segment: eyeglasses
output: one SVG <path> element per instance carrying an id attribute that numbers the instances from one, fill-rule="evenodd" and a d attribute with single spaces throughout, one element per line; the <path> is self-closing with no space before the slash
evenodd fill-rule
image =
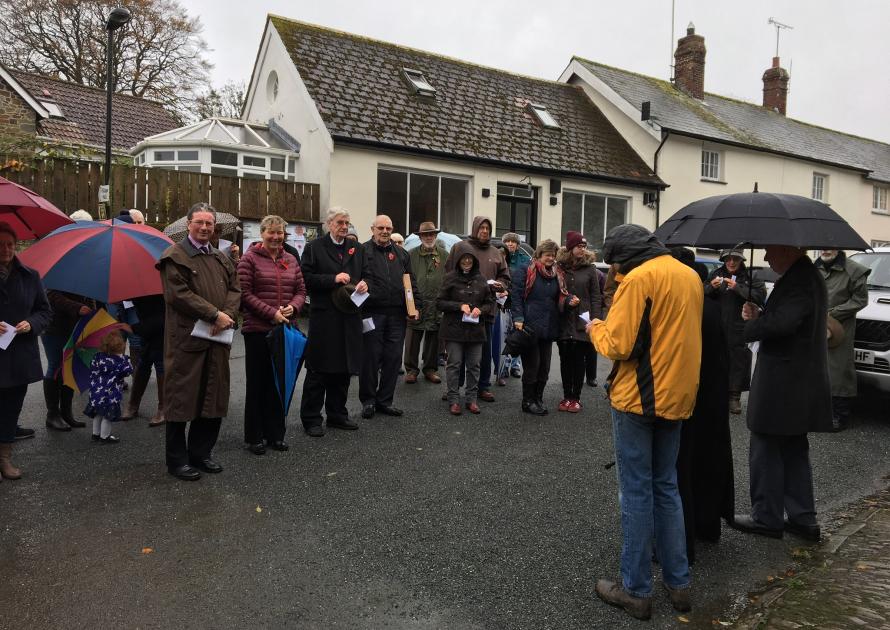
<path id="1" fill-rule="evenodd" d="M 216 224 L 215 223 L 214 221 L 204 221 L 192 219 L 189 223 L 191 224 L 193 223 L 199 226 L 204 227 L 212 227 Z"/>
<path id="2" fill-rule="evenodd" d="M 393 231 L 393 227 L 387 226 L 374 226 L 373 230 L 374 229 L 380 231 L 391 232 Z"/>

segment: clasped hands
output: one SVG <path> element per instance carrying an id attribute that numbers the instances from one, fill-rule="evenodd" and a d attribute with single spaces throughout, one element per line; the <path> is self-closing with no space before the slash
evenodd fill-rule
<path id="1" fill-rule="evenodd" d="M 31 324 L 27 320 L 23 320 L 14 327 L 16 334 L 22 334 L 27 333 L 31 331 Z M 7 331 L 7 327 L 4 323 L 0 323 L 0 334 L 5 334 Z"/>
<path id="2" fill-rule="evenodd" d="M 477 307 L 472 308 L 467 304 L 461 304 L 461 310 L 464 314 L 472 317 L 477 318 L 481 315 L 481 310 Z"/>
<path id="3" fill-rule="evenodd" d="M 344 272 L 341 272 L 335 275 L 335 283 L 345 285 L 349 283 L 351 279 L 350 275 Z M 368 291 L 368 287 L 365 281 L 361 279 L 356 285 L 355 291 L 360 294 L 364 294 Z"/>

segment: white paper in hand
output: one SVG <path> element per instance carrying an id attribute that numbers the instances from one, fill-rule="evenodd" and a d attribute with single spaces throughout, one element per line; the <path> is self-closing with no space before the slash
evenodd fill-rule
<path id="1" fill-rule="evenodd" d="M 496 300 L 498 304 L 503 306 L 506 302 L 508 297 L 507 295 L 503 295 L 502 297 L 497 297 Z"/>
<path id="2" fill-rule="evenodd" d="M 4 321 L 1 323 L 6 327 L 6 331 L 0 336 L 0 350 L 6 350 L 12 342 L 16 335 L 15 326 L 14 326 Z"/>
<path id="3" fill-rule="evenodd" d="M 585 311 L 579 315 L 579 318 L 583 320 L 586 324 L 589 324 L 591 320 L 589 311 Z"/>
<path id="4" fill-rule="evenodd" d="M 354 290 L 350 297 L 354 304 L 359 308 L 369 296 L 369 291 L 361 294 Z"/>
<path id="5" fill-rule="evenodd" d="M 478 324 L 479 322 L 479 318 L 478 316 L 474 317 L 472 315 L 464 313 L 462 317 L 462 321 L 465 322 L 469 323 Z"/>
<path id="6" fill-rule="evenodd" d="M 362 332 L 365 333 L 375 330 L 376 327 L 374 323 L 373 318 L 369 317 L 362 320 Z"/>
<path id="7" fill-rule="evenodd" d="M 232 345 L 234 337 L 234 328 L 229 328 L 221 331 L 215 335 L 212 334 L 213 325 L 203 320 L 197 320 L 195 325 L 191 333 L 192 336 L 212 341 L 226 345 Z"/>

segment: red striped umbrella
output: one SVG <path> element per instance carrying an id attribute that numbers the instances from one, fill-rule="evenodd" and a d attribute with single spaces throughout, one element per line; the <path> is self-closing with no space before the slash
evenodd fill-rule
<path id="1" fill-rule="evenodd" d="M 32 240 L 41 237 L 57 228 L 73 223 L 69 217 L 47 200 L 21 185 L 0 176 L 0 221 L 10 224 L 19 239 L 26 240 Z"/>
<path id="2" fill-rule="evenodd" d="M 39 272 L 46 288 L 65 291 L 92 298 L 105 303 L 113 303 L 137 297 L 163 293 L 160 275 L 155 266 L 161 255 L 174 242 L 151 226 L 121 223 L 113 225 L 83 221 L 57 229 L 29 247 L 19 255 L 21 262 Z"/>

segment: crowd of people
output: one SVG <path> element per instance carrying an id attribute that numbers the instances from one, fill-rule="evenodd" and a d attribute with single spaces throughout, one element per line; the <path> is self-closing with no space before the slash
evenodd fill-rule
<path id="1" fill-rule="evenodd" d="M 595 590 L 602 599 L 643 620 L 652 614 L 652 559 L 656 556 L 674 609 L 689 611 L 690 565 L 695 562 L 695 540 L 718 541 L 722 521 L 743 531 L 779 538 L 787 531 L 811 540 L 819 539 L 807 438 L 808 432 L 840 430 L 846 424 L 854 390 L 851 323 L 862 300 L 868 270 L 829 250 L 814 264 L 802 249 L 768 246 L 765 259 L 780 277 L 770 295 L 747 268 L 743 252 L 732 248 L 721 253 L 722 266 L 708 275 L 688 248 L 668 249 L 646 228 L 626 224 L 609 231 L 601 252 L 609 273 L 599 270 L 584 234 L 570 230 L 562 244 L 543 239 L 529 257 L 515 233 L 502 236 L 503 248 L 492 245 L 492 220 L 475 216 L 469 237 L 445 249 L 432 222 L 418 226 L 419 247 L 406 252 L 387 215 L 374 217 L 369 240 L 361 244 L 346 208 L 328 210 L 325 234 L 306 244 L 301 256 L 286 243 L 287 222 L 273 214 L 260 221 L 260 239 L 245 250 L 219 251 L 215 208 L 201 202 L 188 210 L 188 236 L 165 251 L 157 264 L 164 295 L 137 298 L 117 316 L 128 323 L 129 358 L 120 332 L 109 332 L 92 362 L 86 415 L 93 418 L 92 439 L 104 444 L 116 444 L 113 423 L 136 417 L 154 366 L 159 405 L 149 425 L 166 427 L 166 465 L 171 476 L 191 481 L 223 469 L 212 455 L 229 404 L 231 339 L 240 319 L 245 351 L 244 443 L 252 454 L 287 450 L 285 405 L 276 384 L 268 336 L 278 325 L 291 325 L 308 313 L 308 337 L 303 358 L 306 371 L 298 411 L 306 435 L 320 439 L 329 428 L 355 431 L 360 424 L 347 410 L 351 380 L 357 376 L 361 418 L 404 415 L 395 399 L 400 372 L 406 385 L 441 383 L 440 366 L 445 365 L 442 399 L 451 415 L 484 413 L 480 402 L 495 402 L 494 384 L 521 375 L 521 411 L 535 417 L 549 414 L 544 394 L 550 376 L 553 345 L 557 344 L 562 391 L 558 412 L 581 413 L 584 385 L 596 385 L 596 355 L 614 362 L 604 388 L 611 406 L 623 537 L 620 581 L 599 580 Z M 61 291 L 45 291 L 37 273 L 18 262 L 14 230 L 0 222 L 0 322 L 0 336 L 14 325 L 15 339 L 0 355 L 0 479 L 18 479 L 22 473 L 10 462 L 13 442 L 34 432 L 17 425 L 28 384 L 42 379 L 48 428 L 59 432 L 85 426 L 73 409 L 74 392 L 60 379 L 62 351 L 78 319 L 100 307 L 94 300 Z M 730 416 L 741 412 L 741 393 L 749 390 L 751 515 L 736 515 Z M 41 337 L 48 365 L 43 370 L 36 343 Z M 126 377 L 133 372 L 129 401 L 122 400 Z M 753 379 L 751 342 L 760 343 Z"/>

